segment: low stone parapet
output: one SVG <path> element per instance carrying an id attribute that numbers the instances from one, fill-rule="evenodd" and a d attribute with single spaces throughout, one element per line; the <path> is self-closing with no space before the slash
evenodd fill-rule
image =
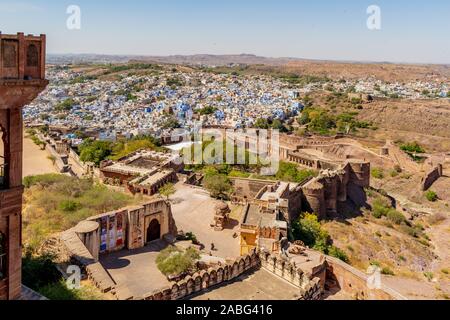
<path id="1" fill-rule="evenodd" d="M 443 168 L 442 164 L 439 164 L 431 170 L 422 178 L 420 188 L 421 186 L 421 191 L 426 191 L 431 188 L 434 183 L 440 178 L 443 176 Z"/>
<path id="2" fill-rule="evenodd" d="M 408 300 L 402 295 L 393 289 L 388 287 L 382 283 L 381 283 L 379 288 L 369 288 L 369 275 L 362 272 L 336 258 L 327 256 L 326 258 L 327 268 L 327 276 L 334 279 L 336 286 L 342 291 L 356 300 Z"/>
<path id="3" fill-rule="evenodd" d="M 255 250 L 250 254 L 239 258 L 232 262 L 228 263 L 224 266 L 219 266 L 198 272 L 192 275 L 186 277 L 180 281 L 171 283 L 168 287 L 157 290 L 142 297 L 134 297 L 135 300 L 177 300 L 184 299 L 192 295 L 200 293 L 205 290 L 209 289 L 216 286 L 223 285 L 254 269 L 259 268 L 260 264 L 260 259 Z"/>
<path id="4" fill-rule="evenodd" d="M 271 254 L 267 251 L 262 250 L 259 254 L 262 268 L 268 271 L 282 279 L 299 288 L 299 292 L 300 300 L 317 300 L 321 299 L 324 285 L 326 268 L 325 262 L 310 273 L 303 270 L 287 258 Z"/>
<path id="5" fill-rule="evenodd" d="M 85 269 L 88 276 L 91 281 L 104 293 L 108 292 L 114 289 L 116 284 L 115 283 L 100 263 L 95 260 L 95 259 L 89 251 L 73 229 L 71 229 L 61 234 L 60 238 L 62 242 L 70 253 L 72 259 L 76 261 Z"/>

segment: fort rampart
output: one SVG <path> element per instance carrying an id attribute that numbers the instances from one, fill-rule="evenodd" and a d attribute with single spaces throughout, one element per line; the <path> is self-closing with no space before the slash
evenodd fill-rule
<path id="1" fill-rule="evenodd" d="M 443 166 L 440 164 L 426 174 L 422 179 L 421 184 L 421 189 L 422 191 L 426 191 L 431 188 L 431 187 L 437 180 L 443 176 Z"/>

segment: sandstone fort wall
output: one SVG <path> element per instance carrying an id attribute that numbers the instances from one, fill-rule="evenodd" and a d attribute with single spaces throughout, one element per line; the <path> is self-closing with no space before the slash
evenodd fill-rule
<path id="1" fill-rule="evenodd" d="M 326 273 L 325 263 L 314 269 L 312 274 L 308 274 L 286 259 L 284 259 L 279 256 L 273 255 L 265 251 L 261 251 L 259 254 L 262 268 L 272 273 L 278 277 L 299 288 L 299 294 L 300 300 L 320 300 L 324 288 Z"/>
<path id="2" fill-rule="evenodd" d="M 331 257 L 326 257 L 327 265 L 327 278 L 334 280 L 339 289 L 343 291 L 346 294 L 357 300 L 407 300 L 401 294 L 390 288 L 382 284 L 379 289 L 369 289 L 368 282 L 369 275 L 362 272 L 345 263 L 338 259 Z"/>
<path id="3" fill-rule="evenodd" d="M 185 298 L 195 294 L 199 294 L 203 291 L 213 287 L 225 284 L 248 272 L 257 268 L 260 266 L 260 262 L 259 257 L 255 251 L 250 254 L 239 258 L 232 262 L 227 263 L 225 266 L 219 266 L 198 272 L 190 276 L 185 277 L 183 280 L 172 283 L 171 286 L 158 290 L 142 297 L 128 297 L 127 300 L 177 300 Z"/>
<path id="4" fill-rule="evenodd" d="M 421 185 L 421 189 L 422 191 L 426 191 L 431 188 L 431 187 L 437 180 L 443 176 L 443 169 L 442 165 L 437 165 L 434 169 L 430 171 L 422 178 Z"/>

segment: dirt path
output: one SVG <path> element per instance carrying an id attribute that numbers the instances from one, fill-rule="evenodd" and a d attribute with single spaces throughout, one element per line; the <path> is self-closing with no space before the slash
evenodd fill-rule
<path id="1" fill-rule="evenodd" d="M 432 270 L 435 276 L 440 277 L 440 284 L 443 290 L 450 294 L 450 277 L 441 273 L 443 269 L 450 270 L 450 246 L 449 242 L 450 234 L 450 216 L 447 216 L 447 219 L 441 223 L 433 226 L 430 229 L 427 233 L 429 236 L 435 248 L 435 252 L 438 257 L 433 264 Z"/>
<path id="2" fill-rule="evenodd" d="M 51 173 L 58 173 L 52 162 L 48 157 L 48 153 L 44 150 L 42 150 L 29 139 L 24 137 L 23 146 L 23 177 L 31 175 L 35 175 Z"/>
<path id="3" fill-rule="evenodd" d="M 83 168 L 75 161 L 69 155 L 68 160 L 68 162 L 71 167 L 72 170 L 75 175 L 80 178 L 83 177 L 83 176 L 85 172 Z"/>

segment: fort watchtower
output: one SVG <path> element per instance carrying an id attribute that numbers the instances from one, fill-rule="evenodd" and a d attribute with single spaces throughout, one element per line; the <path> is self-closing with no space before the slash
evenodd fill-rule
<path id="1" fill-rule="evenodd" d="M 48 83 L 45 79 L 45 57 L 46 39 L 45 35 L 35 36 L 30 35 L 26 36 L 22 33 L 15 35 L 0 34 L 0 167 L 0 300 L 18 299 L 21 294 L 21 261 L 22 249 L 21 226 L 22 196 L 23 192 L 22 179 L 23 135 L 22 108 L 36 98 L 38 94 L 44 90 Z"/>

